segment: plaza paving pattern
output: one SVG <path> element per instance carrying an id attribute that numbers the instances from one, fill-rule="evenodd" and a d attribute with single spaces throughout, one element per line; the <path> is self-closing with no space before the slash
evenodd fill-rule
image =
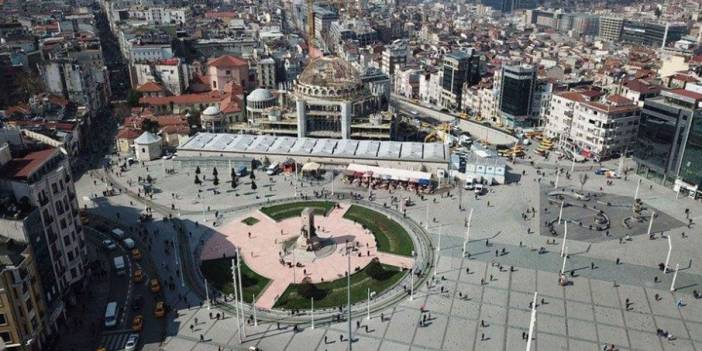
<path id="1" fill-rule="evenodd" d="M 377 257 L 381 263 L 411 269 L 413 258 L 378 252 L 372 234 L 360 225 L 344 218 L 344 213 L 350 208 L 349 204 L 341 202 L 325 216 L 315 216 L 315 223 L 320 229 L 318 236 L 334 241 L 336 246 L 335 251 L 327 256 L 306 259 L 283 254 L 285 262 L 295 263 L 300 262 L 304 267 L 290 267 L 279 262 L 283 251 L 283 243 L 299 236 L 301 226 L 300 217 L 290 217 L 277 222 L 260 211 L 254 211 L 241 218 L 235 219 L 220 228 L 205 242 L 200 259 L 205 260 L 235 255 L 235 247 L 239 247 L 244 260 L 251 269 L 272 281 L 257 299 L 256 306 L 265 309 L 271 309 L 290 283 L 299 283 L 306 278 L 316 283 L 344 278 L 347 265 L 347 258 L 344 252 L 345 241 L 356 243 L 360 249 L 351 256 L 351 266 L 353 271 L 365 267 L 372 259 Z M 249 226 L 241 220 L 245 218 L 256 218 L 258 222 Z"/>
<path id="2" fill-rule="evenodd" d="M 634 221 L 632 208 L 634 201 L 633 197 L 623 196 L 599 192 L 585 192 L 589 197 L 588 201 L 577 199 L 573 196 L 563 196 L 564 205 L 561 219 L 568 222 L 568 239 L 591 242 L 620 239 L 628 235 L 632 236 L 646 234 L 648 230 L 650 214 L 655 211 L 655 216 L 651 228 L 652 233 L 662 233 L 672 229 L 686 227 L 685 223 L 648 204 L 643 204 L 642 221 Z M 549 193 L 560 192 L 571 194 L 578 190 L 571 187 L 561 187 L 557 191 L 551 186 L 540 185 L 540 209 L 542 219 L 539 224 L 541 235 L 552 236 L 547 222 L 551 223 L 556 222 L 553 227 L 557 237 L 563 238 L 564 224 L 558 225 L 557 221 L 560 211 L 560 201 L 554 196 L 548 197 Z M 602 210 L 609 220 L 609 229 L 597 231 L 594 219 L 597 210 Z M 627 223 L 631 226 L 628 229 L 624 222 L 628 217 Z M 584 204 L 588 208 L 583 208 Z"/>
<path id="3" fill-rule="evenodd" d="M 673 273 L 664 274 L 655 266 L 666 258 L 667 241 L 634 235 L 632 242 L 568 240 L 570 256 L 565 272 L 576 271 L 572 286 L 560 287 L 556 282 L 562 261 L 559 254 L 561 238 L 554 245 L 545 244 L 553 237 L 526 233 L 528 228 L 536 229 L 543 220 L 541 212 L 527 222 L 518 215 L 527 208 L 539 206 L 539 180 L 554 180 L 554 174 L 538 175 L 528 164 L 510 165 L 513 174 L 525 173 L 516 184 L 501 186 L 480 198 L 453 196 L 422 201 L 411 194 L 395 193 L 391 196 L 413 196 L 418 204 L 407 209 L 407 215 L 419 223 L 432 218 L 428 226 L 436 245 L 438 232 L 442 233 L 437 282 L 432 288 L 422 285 L 413 301 L 408 300 L 381 311 L 372 311 L 372 319 L 353 317 L 354 350 L 522 350 L 526 343 L 521 336 L 529 324 L 529 304 L 535 290 L 546 300 L 538 306 L 533 350 L 600 350 L 605 343 L 616 345 L 619 350 L 702 350 L 702 302 L 689 295 L 693 289 L 700 289 L 702 269 L 698 261 L 702 238 L 698 228 L 673 227 L 665 233 L 673 238 L 672 266 L 679 263 L 681 267 L 674 292 L 669 291 Z M 313 331 L 307 323 L 298 333 L 284 322 L 278 327 L 274 321 L 247 328 L 243 345 L 238 342 L 239 333 L 231 314 L 220 320 L 209 319 L 207 307 L 187 307 L 180 302 L 178 318 L 169 321 L 169 330 L 163 348 L 167 350 L 243 350 L 255 344 L 265 350 L 346 350 L 346 344 L 339 341 L 340 333 L 346 341 L 348 336 L 346 323 L 319 323 Z M 191 221 L 187 228 L 193 232 L 189 249 L 199 257 L 198 241 L 206 239 L 206 231 L 191 222 L 211 223 L 215 209 L 226 212 L 226 221 L 246 218 L 251 210 L 230 210 L 234 198 L 237 206 L 263 204 L 268 197 L 287 198 L 329 187 L 328 183 L 292 187 L 292 178 L 279 176 L 269 182 L 261 177 L 258 194 L 241 193 L 237 198 L 228 193 L 206 198 L 213 211 L 204 212 L 202 203 L 193 201 L 200 189 L 192 184 L 191 170 L 183 169 L 167 177 L 160 176 L 159 163 L 154 162 L 150 173 L 160 181 L 156 184 L 163 190 L 153 200 L 169 208 L 172 202 Z M 683 209 L 690 208 L 693 221 L 701 220 L 699 203 L 685 198 L 676 199 L 674 193 L 644 179 L 639 196 L 647 206 L 658 209 L 679 221 L 687 221 Z M 606 186 L 604 177 L 593 177 L 584 187 L 586 192 L 596 192 L 603 186 L 609 194 L 632 197 L 639 177 L 630 176 L 628 181 L 616 180 L 612 186 Z M 475 208 L 469 248 L 471 259 L 461 257 L 465 212 L 458 209 L 459 200 L 464 209 Z M 117 207 L 143 208 L 142 204 L 130 205 L 131 198 L 117 196 L 105 200 L 116 207 L 99 206 L 96 210 L 114 216 Z M 82 193 L 99 192 L 106 186 L 89 181 L 82 184 Z M 141 166 L 131 168 L 122 181 L 149 173 Z M 430 325 L 420 328 L 421 305 L 431 312 Z M 655 336 L 657 327 L 672 332 L 678 339 L 670 341 Z M 376 204 L 389 203 L 390 193 L 376 192 Z M 580 188 L 575 175 L 572 180 L 561 179 L 561 186 Z M 337 182 L 337 191 L 366 192 Z M 173 234 L 163 230 L 158 238 L 171 238 Z M 184 288 L 191 300 L 197 298 L 189 288 Z M 676 309 L 676 301 L 681 298 L 686 306 Z M 179 189 L 174 201 L 169 189 Z M 541 254 L 537 251 L 542 245 L 548 252 Z M 504 247 L 508 254 L 495 256 Z M 625 305 L 626 299 L 630 300 L 629 311 Z M 176 266 L 168 257 L 171 269 Z M 490 247 L 484 244 L 489 237 Z"/>

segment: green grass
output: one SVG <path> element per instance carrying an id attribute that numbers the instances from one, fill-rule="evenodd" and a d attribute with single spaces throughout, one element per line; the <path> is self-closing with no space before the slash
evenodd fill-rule
<path id="1" fill-rule="evenodd" d="M 379 293 L 391 287 L 399 281 L 405 273 L 397 267 L 386 265 L 382 266 L 390 272 L 384 280 L 376 280 L 367 275 L 365 268 L 351 275 L 351 303 L 367 300 L 367 288 Z M 316 284 L 317 289 L 324 290 L 324 297 L 319 300 L 315 299 L 315 308 L 324 308 L 335 307 L 347 304 L 347 280 L 345 277 L 333 281 Z M 285 291 L 277 301 L 274 307 L 288 309 L 310 309 L 311 300 L 298 294 L 298 284 L 291 284 Z"/>
<path id="2" fill-rule="evenodd" d="M 405 256 L 411 256 L 413 249 L 413 244 L 411 238 L 405 229 L 397 222 L 380 213 L 364 207 L 352 205 L 344 215 L 344 218 L 354 221 L 362 225 L 373 233 L 377 242 L 378 251 L 390 253 Z"/>
<path id="3" fill-rule="evenodd" d="M 325 215 L 336 205 L 335 202 L 327 201 L 305 201 L 301 202 L 296 202 L 260 208 L 262 212 L 276 221 L 280 221 L 288 218 L 300 216 L 302 211 L 306 208 L 313 208 L 316 215 Z"/>
<path id="4" fill-rule="evenodd" d="M 201 263 L 201 271 L 210 284 L 220 291 L 226 294 L 231 294 L 234 292 L 232 283 L 231 264 L 231 258 L 219 258 L 203 261 Z M 269 283 L 268 279 L 254 272 L 244 263 L 241 268 L 242 283 L 242 287 L 244 291 L 244 300 L 251 303 L 253 295 L 258 296 L 265 287 Z"/>
<path id="5" fill-rule="evenodd" d="M 256 218 L 252 217 L 248 217 L 244 219 L 243 218 L 242 223 L 248 224 L 246 225 L 252 226 L 259 222 L 260 221 Z"/>

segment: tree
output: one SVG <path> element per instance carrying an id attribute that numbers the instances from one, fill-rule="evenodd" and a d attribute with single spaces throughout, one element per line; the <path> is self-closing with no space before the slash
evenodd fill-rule
<path id="1" fill-rule="evenodd" d="M 139 105 L 139 101 L 142 96 L 142 93 L 132 89 L 130 89 L 127 94 L 127 105 L 130 107 L 135 107 Z"/>
<path id="2" fill-rule="evenodd" d="M 160 127 L 157 121 L 149 119 L 145 119 L 142 124 L 141 130 L 145 132 L 156 133 L 159 131 Z"/>
<path id="3" fill-rule="evenodd" d="M 307 299 L 315 298 L 315 300 L 319 300 L 325 296 L 326 296 L 327 292 L 311 282 L 311 281 L 307 276 L 297 287 L 297 293 L 301 296 Z"/>
<path id="4" fill-rule="evenodd" d="M 251 188 L 252 190 L 256 190 L 257 188 L 257 186 L 255 182 L 253 180 L 251 183 Z"/>
<path id="5" fill-rule="evenodd" d="M 195 172 L 196 176 L 197 175 L 201 174 L 201 170 L 199 166 L 197 166 Z"/>
<path id="6" fill-rule="evenodd" d="M 388 278 L 389 273 L 383 266 L 379 261 L 378 258 L 374 258 L 370 262 L 365 269 L 367 275 L 376 280 L 384 280 Z"/>
<path id="7" fill-rule="evenodd" d="M 196 185 L 201 185 L 202 183 L 202 181 L 200 180 L 198 175 L 196 173 L 195 177 L 194 182 Z"/>
<path id="8" fill-rule="evenodd" d="M 219 186 L 219 180 L 217 176 L 215 176 L 213 180 L 213 185 L 217 186 L 218 184 Z"/>
<path id="9" fill-rule="evenodd" d="M 581 192 L 583 192 L 584 185 L 586 184 L 589 178 L 588 174 L 584 173 L 583 173 L 579 175 L 579 182 L 581 186 Z"/>
<path id="10" fill-rule="evenodd" d="M 218 176 L 218 172 L 216 166 L 215 168 L 214 166 L 213 171 L 212 173 L 215 178 Z"/>

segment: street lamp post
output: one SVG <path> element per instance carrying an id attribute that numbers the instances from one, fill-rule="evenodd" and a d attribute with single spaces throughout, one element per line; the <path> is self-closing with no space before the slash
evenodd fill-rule
<path id="1" fill-rule="evenodd" d="M 668 250 L 664 267 L 664 272 L 665 274 L 668 270 L 669 266 L 669 262 L 672 250 L 672 245 L 671 236 L 667 234 Z"/>
<path id="2" fill-rule="evenodd" d="M 652 227 L 654 216 L 655 218 L 655 211 L 652 211 L 649 222 L 649 224 L 647 233 L 650 237 L 651 233 Z"/>
<path id="3" fill-rule="evenodd" d="M 410 282 L 410 301 L 413 301 L 414 295 L 414 273 L 415 269 L 414 266 L 413 266 L 410 273 L 410 277 L 411 281 Z"/>
<path id="4" fill-rule="evenodd" d="M 562 200 L 559 213 L 558 220 L 558 224 L 560 225 L 561 223 L 563 211 L 564 205 L 564 200 Z"/>
<path id="5" fill-rule="evenodd" d="M 561 253 L 560 253 L 562 257 L 565 255 L 566 243 L 568 230 L 567 229 L 567 221 L 568 220 L 564 221 L 564 235 L 561 249 Z"/>
<path id="6" fill-rule="evenodd" d="M 568 255 L 567 254 L 568 249 L 566 245 L 564 252 L 562 266 L 561 270 L 561 274 L 565 275 L 565 268 Z"/>
<path id="7" fill-rule="evenodd" d="M 532 339 L 536 318 L 536 314 L 537 292 L 535 292 L 534 295 L 532 305 L 532 309 L 531 313 L 529 329 L 526 351 L 530 351 L 531 349 Z"/>
<path id="8" fill-rule="evenodd" d="M 635 207 L 636 201 L 638 198 L 639 189 L 642 181 L 643 180 L 639 178 L 639 180 L 638 180 L 634 196 L 634 200 L 632 206 L 632 210 Z"/>
<path id="9" fill-rule="evenodd" d="M 471 226 L 473 212 L 473 208 L 471 208 L 468 219 L 466 233 L 463 245 L 463 257 L 465 257 L 467 250 L 467 245 L 469 241 L 469 238 Z"/>
<path id="10" fill-rule="evenodd" d="M 559 180 L 560 169 L 557 169 L 556 172 L 556 176 L 554 189 L 557 189 L 558 188 L 558 184 Z"/>
<path id="11" fill-rule="evenodd" d="M 246 337 L 246 334 L 244 318 L 243 293 L 241 273 L 241 265 L 243 264 L 243 260 L 241 256 L 240 249 L 241 248 L 237 247 L 237 256 L 239 260 L 237 265 L 238 287 L 240 293 L 239 294 L 239 303 L 242 315 L 242 326 L 243 336 Z"/>
<path id="12" fill-rule="evenodd" d="M 434 267 L 434 276 L 436 276 L 437 275 L 439 259 L 440 254 L 441 250 L 441 227 L 439 227 L 438 235 L 438 239 L 436 251 L 436 255 Z"/>
<path id="13" fill-rule="evenodd" d="M 368 294 L 367 305 L 367 320 L 370 320 L 370 306 L 371 298 L 375 295 L 375 291 L 371 292 L 370 288 L 367 289 Z"/>
<path id="14" fill-rule="evenodd" d="M 351 282 L 350 275 L 351 277 L 351 260 L 350 249 L 348 245 L 348 241 L 346 242 L 347 264 L 347 308 L 348 330 L 348 350 L 351 351 L 352 349 L 352 330 L 351 309 L 351 296 L 350 292 Z"/>
<path id="15" fill-rule="evenodd" d="M 239 328 L 239 343 L 242 344 L 242 334 L 241 330 L 242 330 L 241 322 L 238 305 L 238 296 L 237 277 L 236 270 L 235 261 L 236 260 L 232 259 L 231 264 L 231 270 L 233 282 L 235 305 L 234 303 L 235 312 L 235 316 L 237 324 L 237 328 Z M 237 259 L 241 259 L 238 256 Z"/>
<path id="16" fill-rule="evenodd" d="M 315 327 L 314 318 L 314 297 L 311 297 L 311 328 L 313 331 Z"/>
<path id="17" fill-rule="evenodd" d="M 208 290 L 208 286 L 207 279 L 204 280 L 204 281 L 206 296 L 207 309 L 209 310 L 211 309 L 211 305 Z"/>
<path id="18" fill-rule="evenodd" d="M 673 292 L 676 290 L 675 287 L 675 285 L 678 273 L 679 268 L 679 264 L 676 264 L 676 266 L 673 278 L 671 284 L 670 291 Z"/>
<path id="19" fill-rule="evenodd" d="M 252 305 L 254 321 L 254 326 L 258 326 L 257 320 L 256 305 L 256 298 L 255 294 L 252 294 Z"/>

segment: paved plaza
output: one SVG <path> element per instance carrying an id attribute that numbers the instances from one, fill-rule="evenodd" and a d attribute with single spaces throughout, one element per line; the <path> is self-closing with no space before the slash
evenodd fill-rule
<path id="1" fill-rule="evenodd" d="M 411 197 L 416 204 L 407 208 L 407 216 L 426 229 L 433 237 L 433 251 L 441 241 L 435 279 L 419 286 L 412 301 L 407 298 L 384 309 L 372 311 L 369 321 L 362 312 L 355 314 L 352 322 L 354 349 L 362 350 L 518 350 L 527 346 L 522 333 L 528 331 L 532 296 L 538 292 L 534 350 L 601 350 L 604 344 L 613 344 L 620 350 L 702 350 L 702 302 L 692 296 L 693 290 L 699 290 L 702 277 L 698 251 L 702 244 L 702 237 L 695 222 L 702 220 L 699 203 L 686 198 L 675 199 L 675 193 L 643 180 L 638 197 L 645 205 L 670 218 L 666 227 L 654 227 L 655 240 L 636 234 L 629 240 L 583 240 L 569 239 L 565 272 L 573 284 L 563 287 L 557 283 L 563 260 L 560 255 L 562 236 L 541 235 L 535 230 L 547 219 L 541 211 L 525 220 L 522 214 L 528 209 L 541 207 L 542 185 L 554 180 L 554 174 L 538 175 L 532 166 L 516 164 L 510 171 L 520 175 L 518 184 L 492 187 L 489 193 L 476 199 L 471 193 L 457 189 L 421 199 L 413 194 L 374 191 L 374 203 L 392 210 L 390 196 Z M 330 179 L 313 184 L 282 175 L 271 177 L 256 172 L 257 191 L 253 191 L 244 179 L 235 191 L 221 176 L 222 184 L 215 188 L 208 179 L 201 188 L 193 184 L 194 169 L 178 169 L 175 174 L 164 176 L 160 160 L 145 167 L 136 166 L 111 181 L 136 193 L 137 188 L 126 183 L 151 174 L 158 190 L 152 201 L 164 211 L 175 208 L 192 232 L 188 245 L 194 256 L 209 250 L 201 246 L 213 232 L 227 233 L 229 227 L 251 215 L 250 205 L 280 199 L 311 197 L 322 189 L 330 191 Z M 230 309 L 213 306 L 209 312 L 205 305 L 178 303 L 178 317 L 170 321 L 164 347 L 168 350 L 194 350 L 243 349 L 254 344 L 265 350 L 339 350 L 347 348 L 348 333 L 346 322 L 318 322 L 313 330 L 307 322 L 294 331 L 284 313 L 277 319 L 259 321 L 259 326 L 248 326 L 244 343 L 240 345 L 238 330 Z M 602 186 L 610 195 L 632 199 L 639 177 L 615 180 L 609 187 L 604 177 L 596 176 L 587 167 L 575 173 L 588 172 L 591 178 L 582 191 L 596 193 Z M 114 212 L 138 213 L 145 207 L 133 197 L 122 194 L 104 199 L 112 206 L 94 206 L 94 210 L 114 217 Z M 668 241 L 660 236 L 662 230 L 672 238 L 671 267 L 679 266 L 674 292 L 670 290 L 674 273 L 663 273 L 657 265 L 666 260 Z M 92 179 L 81 179 L 79 185 L 84 193 L 98 193 L 105 189 L 99 178 L 96 185 Z M 469 257 L 461 256 L 469 209 L 474 209 L 468 246 Z M 335 192 L 367 194 L 367 190 L 344 184 L 336 179 Z M 560 178 L 561 187 L 580 189 L 576 175 L 570 180 Z M 670 340 L 656 336 L 657 328 L 669 331 L 676 339 Z M 211 311 L 224 311 L 225 319 L 209 319 Z M 178 293 L 188 291 L 190 301 L 203 300 L 184 286 Z M 157 235 L 172 239 L 173 234 L 164 229 Z M 172 257 L 163 257 L 170 267 L 176 267 Z M 297 321 L 311 317 L 304 310 Z M 688 228 L 687 208 L 694 223 Z M 259 238 L 252 232 L 251 246 Z M 202 174 L 210 174 L 212 169 L 203 169 Z M 245 245 L 246 235 L 238 234 Z"/>

